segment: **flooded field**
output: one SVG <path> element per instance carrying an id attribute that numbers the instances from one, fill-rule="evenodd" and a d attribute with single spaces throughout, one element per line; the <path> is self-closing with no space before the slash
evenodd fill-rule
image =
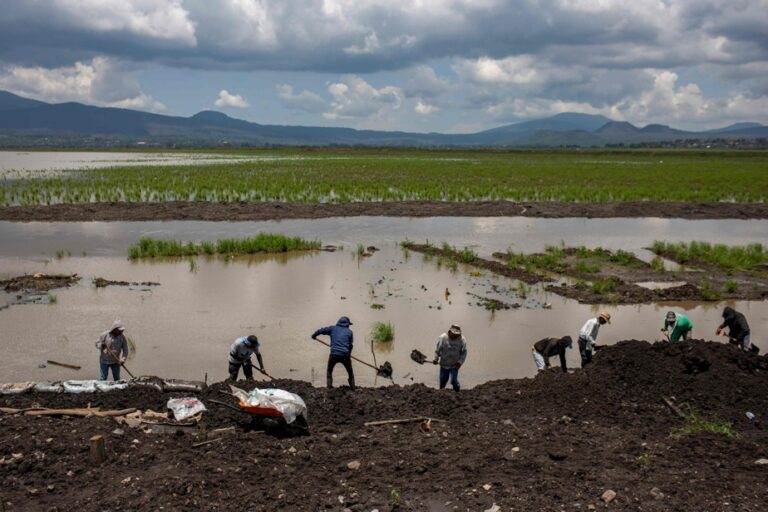
<path id="1" fill-rule="evenodd" d="M 346 314 L 354 321 L 355 355 L 372 362 L 370 331 L 374 322 L 391 322 L 395 329 L 395 341 L 374 346 L 377 362 L 391 361 L 396 383 L 422 382 L 435 386 L 438 371 L 431 365 L 419 366 L 408 358 L 414 348 L 431 356 L 436 337 L 453 322 L 463 326 L 469 345 L 469 358 L 460 375 L 465 387 L 494 379 L 534 375 L 530 344 L 546 336 L 576 335 L 583 322 L 602 308 L 611 312 L 614 322 L 601 330 L 599 343 L 634 338 L 654 340 L 658 336 L 666 309 L 684 311 L 694 321 L 694 336 L 712 339 L 724 302 L 615 306 L 588 306 L 546 292 L 539 286 L 521 287 L 519 282 L 461 266 L 454 271 L 414 252 L 406 253 L 397 244 L 406 239 L 469 246 L 485 257 L 508 248 L 531 253 L 549 244 L 583 245 L 629 250 L 648 260 L 653 256 L 645 249 L 655 239 L 683 241 L 711 238 L 716 232 L 718 241 L 729 244 L 765 242 L 766 221 L 621 219 L 427 218 L 358 218 L 230 223 L 182 222 L 106 223 L 0 223 L 0 279 L 31 273 L 77 273 L 82 279 L 72 288 L 52 290 L 53 304 L 14 304 L 0 311 L 0 381 L 92 378 L 98 374 L 94 340 L 117 317 L 125 323 L 137 350 L 127 365 L 133 373 L 192 379 L 220 380 L 226 376 L 226 355 L 232 339 L 252 332 L 260 337 L 267 368 L 276 376 L 307 380 L 323 386 L 327 348 L 309 339 L 312 332 Z M 199 241 L 252 235 L 263 230 L 343 246 L 339 251 L 228 259 L 212 258 L 128 262 L 127 247 L 143 236 Z M 749 317 L 755 343 L 768 350 L 762 334 L 768 326 L 768 302 L 728 302 Z M 483 297 L 521 304 L 521 308 L 489 312 L 478 304 Z M 93 278 L 134 282 L 159 282 L 159 286 L 114 286 L 95 288 Z M 354 363 L 359 384 L 377 385 L 373 370 Z M 41 365 L 50 359 L 84 366 L 80 371 Z M 357 244 L 380 248 L 372 257 L 358 257 Z M 567 357 L 571 365 L 578 366 L 579 355 L 575 349 Z M 337 367 L 336 382 L 345 382 L 343 369 Z M 13 296 L 0 297 L 0 308 L 12 301 Z"/>

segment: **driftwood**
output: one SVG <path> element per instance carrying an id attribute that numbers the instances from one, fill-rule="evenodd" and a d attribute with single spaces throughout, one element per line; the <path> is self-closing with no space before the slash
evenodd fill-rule
<path id="1" fill-rule="evenodd" d="M 445 420 L 441 420 L 432 418 L 424 417 L 416 417 L 412 418 L 398 419 L 375 421 L 369 422 L 364 423 L 364 426 L 376 426 L 394 424 L 410 423 L 417 422 L 421 422 L 429 420 L 433 422 L 445 422 Z"/>
<path id="2" fill-rule="evenodd" d="M 101 411 L 100 408 L 61 409 L 49 409 L 45 408 L 25 409 L 0 408 L 0 412 L 8 414 L 23 414 L 29 416 L 55 416 L 60 415 L 65 416 L 88 417 L 103 417 L 122 416 L 137 411 L 133 408 L 119 410 L 113 410 Z"/>
<path id="3" fill-rule="evenodd" d="M 50 364 L 64 367 L 72 369 L 79 370 L 81 369 L 81 366 L 64 363 L 52 360 L 47 360 L 47 363 Z"/>

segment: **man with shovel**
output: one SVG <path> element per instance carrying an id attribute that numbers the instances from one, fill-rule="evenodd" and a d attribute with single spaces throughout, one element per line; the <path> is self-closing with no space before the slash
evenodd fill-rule
<path id="1" fill-rule="evenodd" d="M 259 364 L 261 373 L 268 375 L 265 370 L 262 356 L 259 349 L 260 345 L 257 336 L 253 335 L 238 337 L 231 345 L 229 355 L 229 365 L 228 369 L 229 375 L 229 379 L 233 382 L 237 380 L 240 368 L 242 367 L 244 375 L 247 380 L 253 380 L 253 372 L 252 370 L 254 366 L 251 361 L 251 355 L 255 353 Z"/>
<path id="2" fill-rule="evenodd" d="M 355 382 L 351 359 L 351 354 L 353 346 L 353 333 L 349 327 L 353 324 L 347 316 L 341 316 L 335 325 L 321 328 L 316 330 L 310 337 L 319 342 L 317 336 L 322 335 L 328 335 L 330 338 L 330 353 L 327 368 L 327 388 L 333 388 L 333 370 L 337 363 L 341 363 L 347 371 L 349 385 L 352 390 L 355 390 Z"/>
<path id="3" fill-rule="evenodd" d="M 674 343 L 678 341 L 682 338 L 684 341 L 692 338 L 692 329 L 693 325 L 689 318 L 685 315 L 669 311 L 665 317 L 664 327 L 660 330 L 667 338 L 670 343 Z"/>
<path id="4" fill-rule="evenodd" d="M 113 379 L 116 381 L 120 380 L 120 372 L 121 366 L 127 358 L 129 351 L 127 340 L 123 333 L 126 327 L 119 320 L 115 320 L 109 330 L 101 334 L 95 344 L 96 348 L 100 350 L 100 381 L 106 381 L 111 368 Z"/>
<path id="5" fill-rule="evenodd" d="M 440 389 L 444 389 L 450 377 L 451 383 L 454 391 L 460 391 L 460 384 L 458 378 L 458 371 L 465 361 L 467 356 L 467 351 L 466 338 L 462 335 L 461 328 L 457 325 L 453 324 L 446 333 L 443 333 L 438 339 L 433 364 L 440 364 L 439 379 L 439 385 Z"/>

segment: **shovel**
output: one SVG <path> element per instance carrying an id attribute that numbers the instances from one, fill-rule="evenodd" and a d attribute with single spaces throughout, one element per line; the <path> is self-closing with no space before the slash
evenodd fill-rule
<path id="1" fill-rule="evenodd" d="M 247 363 L 254 369 L 261 373 L 267 377 L 272 380 L 276 379 L 270 374 L 264 370 L 263 370 L 259 367 L 255 366 L 252 362 Z"/>
<path id="2" fill-rule="evenodd" d="M 391 378 L 393 371 L 392 365 L 388 362 L 386 362 L 378 367 L 377 367 L 350 354 L 351 359 L 363 364 L 375 370 L 376 370 L 378 376 L 381 376 L 387 378 Z M 321 340 L 316 338 L 311 338 L 325 346 L 331 348 L 329 344 Z"/>
<path id="3" fill-rule="evenodd" d="M 411 359 L 421 365 L 428 361 L 428 357 L 417 349 L 413 349 L 410 355 Z M 434 364 L 438 364 L 433 361 L 429 361 Z"/>
<path id="4" fill-rule="evenodd" d="M 136 378 L 125 365 L 124 362 L 120 362 L 121 360 L 109 347 L 105 345 L 104 347 L 115 360 L 117 360 L 122 368 L 129 374 L 131 378 L 135 379 Z"/>

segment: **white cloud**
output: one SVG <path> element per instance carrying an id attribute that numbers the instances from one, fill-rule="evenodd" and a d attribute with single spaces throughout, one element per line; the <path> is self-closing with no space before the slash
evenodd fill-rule
<path id="1" fill-rule="evenodd" d="M 215 106 L 222 108 L 230 107 L 231 108 L 246 108 L 250 106 L 250 105 L 241 95 L 229 93 L 225 88 L 219 92 L 219 98 L 215 102 Z"/>
<path id="2" fill-rule="evenodd" d="M 424 115 L 428 115 L 437 112 L 439 109 L 433 105 L 426 103 L 419 99 L 414 109 L 418 114 Z"/>
<path id="3" fill-rule="evenodd" d="M 339 82 L 329 84 L 328 90 L 332 97 L 331 110 L 323 114 L 328 119 L 342 119 L 365 118 L 382 115 L 385 111 L 398 110 L 403 102 L 403 94 L 400 88 L 392 86 L 387 86 L 377 89 L 361 78 L 353 75 L 346 75 L 341 77 Z"/>
<path id="4" fill-rule="evenodd" d="M 75 101 L 95 105 L 137 109 L 161 112 L 167 109 L 164 105 L 143 93 L 133 72 L 121 63 L 102 57 L 98 57 L 89 62 L 77 62 L 73 65 L 49 69 L 41 67 L 30 67 L 12 66 L 0 72 L 0 89 L 5 89 L 20 95 L 54 103 L 59 102 Z"/>
<path id="5" fill-rule="evenodd" d="M 279 98 L 282 104 L 293 110 L 308 112 L 321 112 L 325 110 L 327 106 L 326 102 L 317 94 L 307 90 L 305 90 L 298 94 L 295 94 L 291 85 L 283 84 L 278 84 L 276 87 Z"/>

